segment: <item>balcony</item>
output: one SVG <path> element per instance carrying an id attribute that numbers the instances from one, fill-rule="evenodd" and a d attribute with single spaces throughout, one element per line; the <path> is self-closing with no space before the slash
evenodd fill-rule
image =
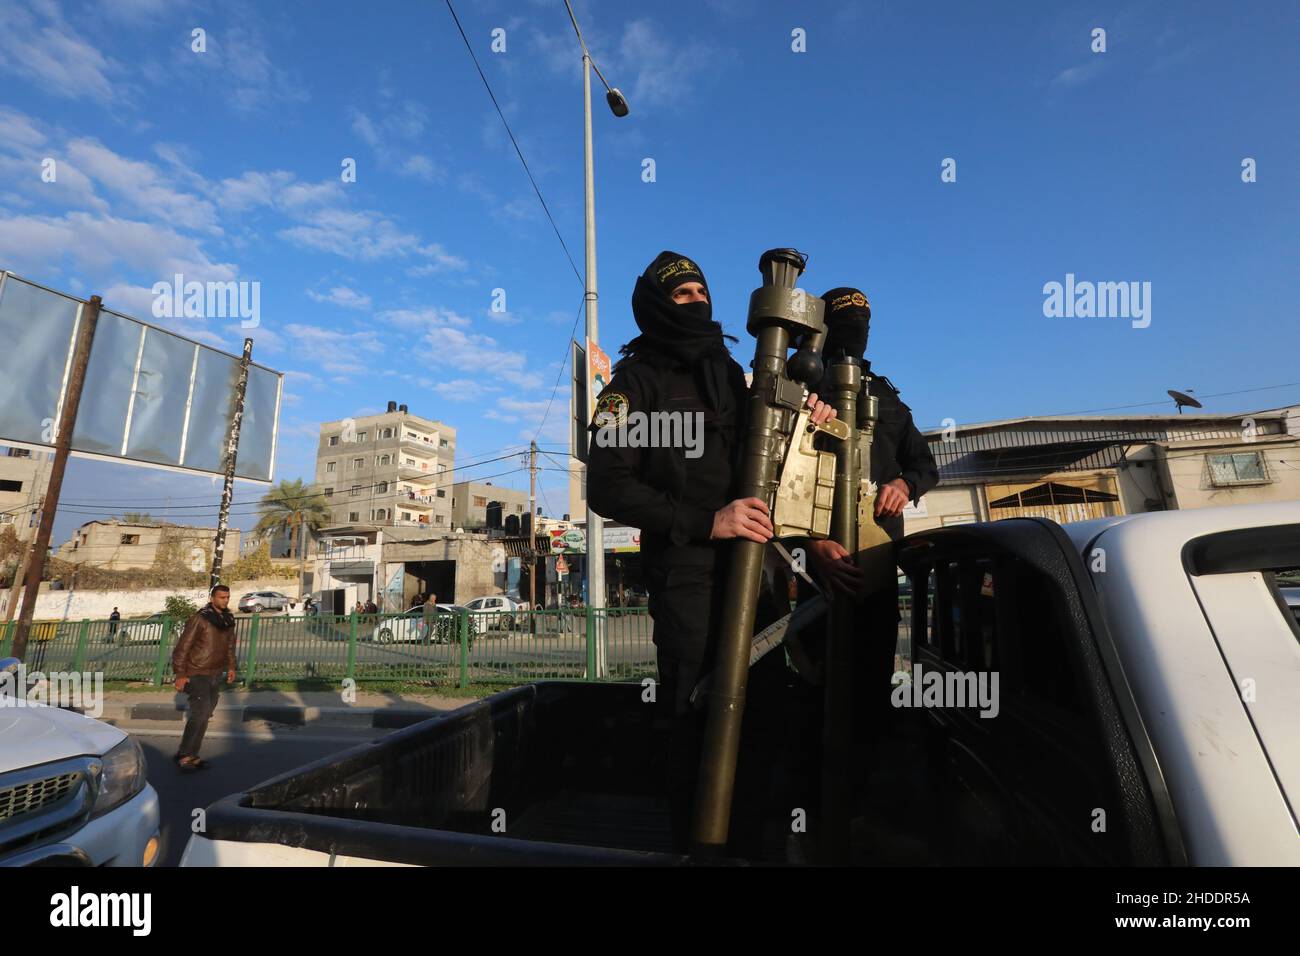
<path id="1" fill-rule="evenodd" d="M 401 477 L 417 477 L 434 475 L 439 473 L 437 469 L 437 461 L 421 461 L 416 459 L 414 465 L 408 464 L 403 460 L 397 464 L 398 472 Z"/>
<path id="2" fill-rule="evenodd" d="M 409 510 L 432 511 L 438 499 L 433 495 L 422 495 L 398 491 L 394 495 L 393 506 L 399 508 L 405 508 Z"/>

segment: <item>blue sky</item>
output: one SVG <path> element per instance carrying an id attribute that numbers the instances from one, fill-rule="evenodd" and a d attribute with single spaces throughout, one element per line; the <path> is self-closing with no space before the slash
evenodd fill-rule
<path id="1" fill-rule="evenodd" d="M 595 103 L 601 340 L 609 352 L 635 334 L 628 304 L 634 277 L 665 247 L 698 259 L 742 363 L 753 355 L 743 318 L 762 249 L 791 244 L 809 253 L 808 290 L 858 284 L 873 302 L 871 358 L 900 388 L 922 426 L 1160 402 L 1167 387 L 1208 395 L 1300 381 L 1295 361 L 1300 133 L 1295 110 L 1300 10 L 1295 4 L 782 3 L 699 0 L 650 4 L 582 2 L 575 5 L 596 60 L 632 106 L 624 120 Z M 220 3 L 185 0 L 11 0 L 0 7 L 0 267 L 150 320 L 151 285 L 181 270 L 187 278 L 261 282 L 261 325 L 253 331 L 256 360 L 287 373 L 277 477 L 312 477 L 318 422 L 380 411 L 390 398 L 459 429 L 458 466 L 521 449 L 533 436 L 558 453 L 566 441 L 567 371 L 547 415 L 582 290 L 544 217 L 443 2 Z M 561 0 L 459 1 L 456 9 L 580 269 L 583 263 L 581 89 L 576 43 Z M 54 542 L 83 520 L 133 509 L 213 519 L 220 484 L 141 468 L 73 460 Z M 1045 318 L 1043 286 L 1070 273 L 1082 280 L 1151 282 L 1151 325 L 1139 329 L 1123 318 Z M 163 325 L 237 353 L 244 333 L 235 321 L 163 321 Z M 1300 403 L 1300 387 L 1205 399 L 1212 412 Z M 510 461 L 465 468 L 462 474 L 526 488 L 527 474 Z M 568 509 L 562 472 L 542 472 L 547 514 Z M 233 524 L 249 528 L 260 486 L 239 484 Z M 41 182 L 42 158 L 58 160 L 58 182 Z M 357 160 L 356 183 L 339 178 L 344 157 Z M 505 289 L 507 312 L 491 312 L 492 289 Z M 1241 161 L 1256 160 L 1257 182 L 1242 183 Z M 207 52 L 191 51 L 193 28 L 206 30 Z M 956 182 L 940 182 L 944 159 L 956 160 Z M 506 52 L 491 52 L 493 29 L 505 29 Z M 1091 52 L 1096 27 L 1106 29 L 1106 52 Z M 794 29 L 806 31 L 806 53 L 791 50 Z M 642 181 L 644 159 L 654 159 L 656 182 Z"/>

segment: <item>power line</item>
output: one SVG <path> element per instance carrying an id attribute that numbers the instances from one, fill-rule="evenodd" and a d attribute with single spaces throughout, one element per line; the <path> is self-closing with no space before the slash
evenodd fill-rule
<path id="1" fill-rule="evenodd" d="M 563 238 L 511 129 L 488 81 L 480 65 L 450 0 L 446 0 L 446 4 L 482 81 L 517 153 L 531 184 L 579 283 L 585 288 L 585 283 Z"/>

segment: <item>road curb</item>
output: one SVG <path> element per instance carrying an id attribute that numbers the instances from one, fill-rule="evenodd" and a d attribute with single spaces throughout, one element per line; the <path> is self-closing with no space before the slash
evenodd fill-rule
<path id="1" fill-rule="evenodd" d="M 237 706 L 218 706 L 208 724 L 212 728 L 238 726 L 249 722 L 262 721 L 291 726 L 319 726 L 378 729 L 397 729 L 443 715 L 441 711 L 384 708 L 249 704 Z M 131 723 L 154 722 L 181 727 L 189 715 L 186 703 L 106 703 L 98 718 L 107 721 Z"/>

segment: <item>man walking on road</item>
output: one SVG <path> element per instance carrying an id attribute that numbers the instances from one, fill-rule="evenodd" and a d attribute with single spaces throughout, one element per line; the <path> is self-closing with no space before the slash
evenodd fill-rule
<path id="1" fill-rule="evenodd" d="M 236 620 L 228 609 L 230 590 L 226 585 L 218 584 L 211 589 L 209 603 L 188 620 L 171 658 L 177 691 L 189 694 L 189 714 L 175 759 L 182 771 L 188 772 L 204 768 L 208 765 L 199 759 L 198 754 L 208 723 L 217 704 L 223 674 L 227 683 L 234 683 L 236 671 Z"/>

